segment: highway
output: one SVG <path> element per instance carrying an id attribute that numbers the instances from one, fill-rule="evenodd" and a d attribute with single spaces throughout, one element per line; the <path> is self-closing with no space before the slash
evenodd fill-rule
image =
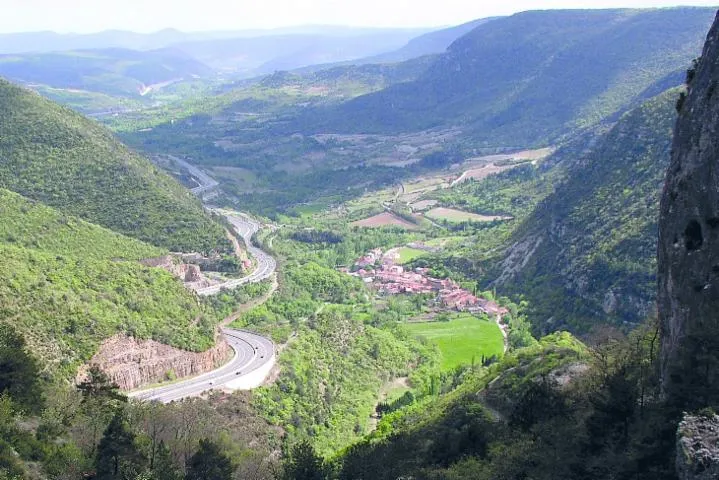
<path id="1" fill-rule="evenodd" d="M 204 193 L 217 187 L 220 184 L 213 178 L 200 169 L 184 160 L 172 155 L 165 155 L 170 159 L 185 168 L 195 179 L 200 185 L 190 190 L 196 195 L 200 196 Z"/>
<path id="2" fill-rule="evenodd" d="M 218 388 L 231 384 L 245 381 L 247 388 L 252 388 L 261 384 L 275 360 L 275 348 L 272 341 L 259 335 L 249 332 L 230 329 L 222 329 L 223 336 L 235 352 L 232 360 L 220 368 L 191 379 L 165 386 L 128 393 L 129 397 L 144 401 L 157 401 L 163 403 L 168 403 L 199 395 L 214 388 Z"/>
<path id="3" fill-rule="evenodd" d="M 206 296 L 218 294 L 222 289 L 233 289 L 248 283 L 255 283 L 269 278 L 274 274 L 277 265 L 275 259 L 252 243 L 252 236 L 261 229 L 261 225 L 247 216 L 242 214 L 229 213 L 221 210 L 214 210 L 218 213 L 224 215 L 231 224 L 236 233 L 242 238 L 250 255 L 255 258 L 257 265 L 254 271 L 249 275 L 239 279 L 234 279 L 224 283 L 200 289 L 195 292 L 202 296 Z"/>
<path id="4" fill-rule="evenodd" d="M 165 386 L 132 392 L 127 396 L 144 401 L 156 401 L 168 403 L 199 395 L 207 391 L 218 388 L 233 389 L 251 389 L 261 385 L 275 363 L 275 346 L 271 340 L 251 332 L 226 328 L 220 331 L 234 352 L 232 360 L 220 368 L 191 379 Z M 269 278 L 274 274 L 276 267 L 275 259 L 252 243 L 252 236 L 261 229 L 261 224 L 244 214 L 217 209 L 212 211 L 225 216 L 235 231 L 243 240 L 251 256 L 256 259 L 257 266 L 253 272 L 245 277 L 202 289 L 197 291 L 198 295 L 206 296 L 218 294 L 224 289 L 233 289 L 245 284 L 259 282 Z M 187 169 L 200 185 L 191 191 L 198 196 L 217 187 L 218 183 L 203 171 L 181 159 L 167 155 Z"/>

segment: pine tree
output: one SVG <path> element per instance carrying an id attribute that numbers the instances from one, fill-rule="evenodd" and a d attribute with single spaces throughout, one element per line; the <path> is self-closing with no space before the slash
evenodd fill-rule
<path id="1" fill-rule="evenodd" d="M 323 459 L 317 454 L 311 444 L 305 440 L 295 446 L 292 450 L 290 458 L 285 464 L 284 477 L 287 480 L 321 480 L 325 478 L 323 471 L 324 471 Z"/>
<path id="2" fill-rule="evenodd" d="M 158 447 L 155 459 L 155 463 L 152 469 L 153 473 L 153 480 L 181 480 L 183 476 L 173 459 L 170 450 L 162 440 Z"/>
<path id="3" fill-rule="evenodd" d="M 25 340 L 8 325 L 0 325 L 0 394 L 7 393 L 18 404 L 31 410 L 36 411 L 42 407 L 42 395 L 38 380 L 39 376 L 39 369 L 36 360 L 27 353 Z"/>
<path id="4" fill-rule="evenodd" d="M 207 439 L 199 441 L 199 450 L 187 461 L 187 467 L 186 480 L 230 480 L 233 472 L 233 467 L 229 458 L 221 450 L 217 444 Z"/>
<path id="5" fill-rule="evenodd" d="M 96 464 L 97 476 L 98 480 L 123 478 L 123 470 L 132 470 L 137 471 L 145 462 L 135 445 L 135 435 L 131 430 L 122 412 L 117 412 L 111 420 L 97 449 Z"/>

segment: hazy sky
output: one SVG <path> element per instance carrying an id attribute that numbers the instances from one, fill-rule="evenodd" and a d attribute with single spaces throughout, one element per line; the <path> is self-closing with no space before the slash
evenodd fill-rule
<path id="1" fill-rule="evenodd" d="M 454 25 L 478 18 L 496 15 L 504 15 L 526 10 L 554 8 L 656 7 L 682 5 L 716 6 L 717 1 L 645 0 L 512 0 L 485 2 L 478 0 L 229 0 L 0 0 L 0 32 L 10 32 L 48 30 L 85 33 L 109 29 L 122 29 L 146 32 L 172 27 L 187 31 L 268 28 L 311 24 L 318 25 L 395 26 L 400 27 Z"/>

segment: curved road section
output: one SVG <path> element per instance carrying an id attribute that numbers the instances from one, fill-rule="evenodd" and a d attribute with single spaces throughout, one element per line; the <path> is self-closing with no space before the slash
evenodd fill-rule
<path id="1" fill-rule="evenodd" d="M 271 340 L 251 332 L 225 328 L 220 331 L 234 352 L 233 358 L 226 364 L 215 370 L 190 379 L 165 386 L 132 392 L 127 396 L 141 400 L 168 403 L 199 395 L 214 388 L 241 389 L 247 390 L 261 386 L 275 363 L 275 346 Z M 260 230 L 261 225 L 246 215 L 215 210 L 227 218 L 235 231 L 243 240 L 249 252 L 257 260 L 257 267 L 251 274 L 243 278 L 198 290 L 199 295 L 207 296 L 218 294 L 224 289 L 232 289 L 248 283 L 260 282 L 272 276 L 276 268 L 276 260 L 252 243 L 252 236 Z M 198 196 L 218 186 L 217 182 L 204 172 L 185 161 L 176 157 L 170 157 L 188 170 L 199 182 L 200 186 L 191 190 Z"/>
<path id="2" fill-rule="evenodd" d="M 252 236 L 260 230 L 261 225 L 245 215 L 224 212 L 217 210 L 217 212 L 223 214 L 231 224 L 236 233 L 242 238 L 251 256 L 255 258 L 257 262 L 257 266 L 251 274 L 245 277 L 233 280 L 220 284 L 196 290 L 199 295 L 206 296 L 219 294 L 224 289 L 234 289 L 239 287 L 248 283 L 255 283 L 270 278 L 274 273 L 276 269 L 276 263 L 275 259 L 252 243 Z"/>
<path id="3" fill-rule="evenodd" d="M 214 388 L 224 387 L 234 389 L 251 389 L 261 385 L 274 364 L 275 356 L 275 348 L 272 341 L 259 335 L 245 331 L 229 329 L 223 329 L 222 333 L 235 353 L 231 361 L 218 369 L 188 380 L 161 387 L 129 393 L 129 397 L 145 401 L 157 401 L 163 403 L 168 403 L 199 395 Z"/>

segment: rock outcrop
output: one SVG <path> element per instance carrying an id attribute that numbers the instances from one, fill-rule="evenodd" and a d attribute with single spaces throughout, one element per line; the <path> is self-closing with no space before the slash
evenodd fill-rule
<path id="1" fill-rule="evenodd" d="M 213 283 L 203 275 L 199 265 L 188 263 L 184 263 L 185 257 L 197 261 L 205 260 L 200 254 L 190 254 L 179 258 L 172 255 L 167 255 L 160 257 L 149 258 L 141 261 L 142 264 L 154 268 L 161 268 L 167 271 L 185 283 L 186 287 L 194 289 L 198 289 L 210 286 Z"/>
<path id="2" fill-rule="evenodd" d="M 719 17 L 709 33 L 703 54 L 696 67 L 688 73 L 688 94 L 678 101 L 679 116 L 675 130 L 671 160 L 662 197 L 659 224 L 658 269 L 658 307 L 663 336 L 662 353 L 662 383 L 664 393 L 669 404 L 690 411 L 719 402 L 719 88 Z"/>
<path id="3" fill-rule="evenodd" d="M 90 364 L 99 366 L 122 390 L 127 391 L 166 380 L 197 375 L 210 371 L 228 361 L 232 354 L 232 350 L 223 338 L 218 338 L 214 347 L 207 351 L 198 353 L 185 351 L 151 340 L 140 340 L 122 335 L 117 335 L 103 342 L 98 353 L 92 358 Z"/>
<path id="4" fill-rule="evenodd" d="M 676 461 L 677 473 L 680 480 L 714 480 L 719 478 L 719 416 L 686 415 L 679 426 L 677 438 L 677 452 Z"/>

